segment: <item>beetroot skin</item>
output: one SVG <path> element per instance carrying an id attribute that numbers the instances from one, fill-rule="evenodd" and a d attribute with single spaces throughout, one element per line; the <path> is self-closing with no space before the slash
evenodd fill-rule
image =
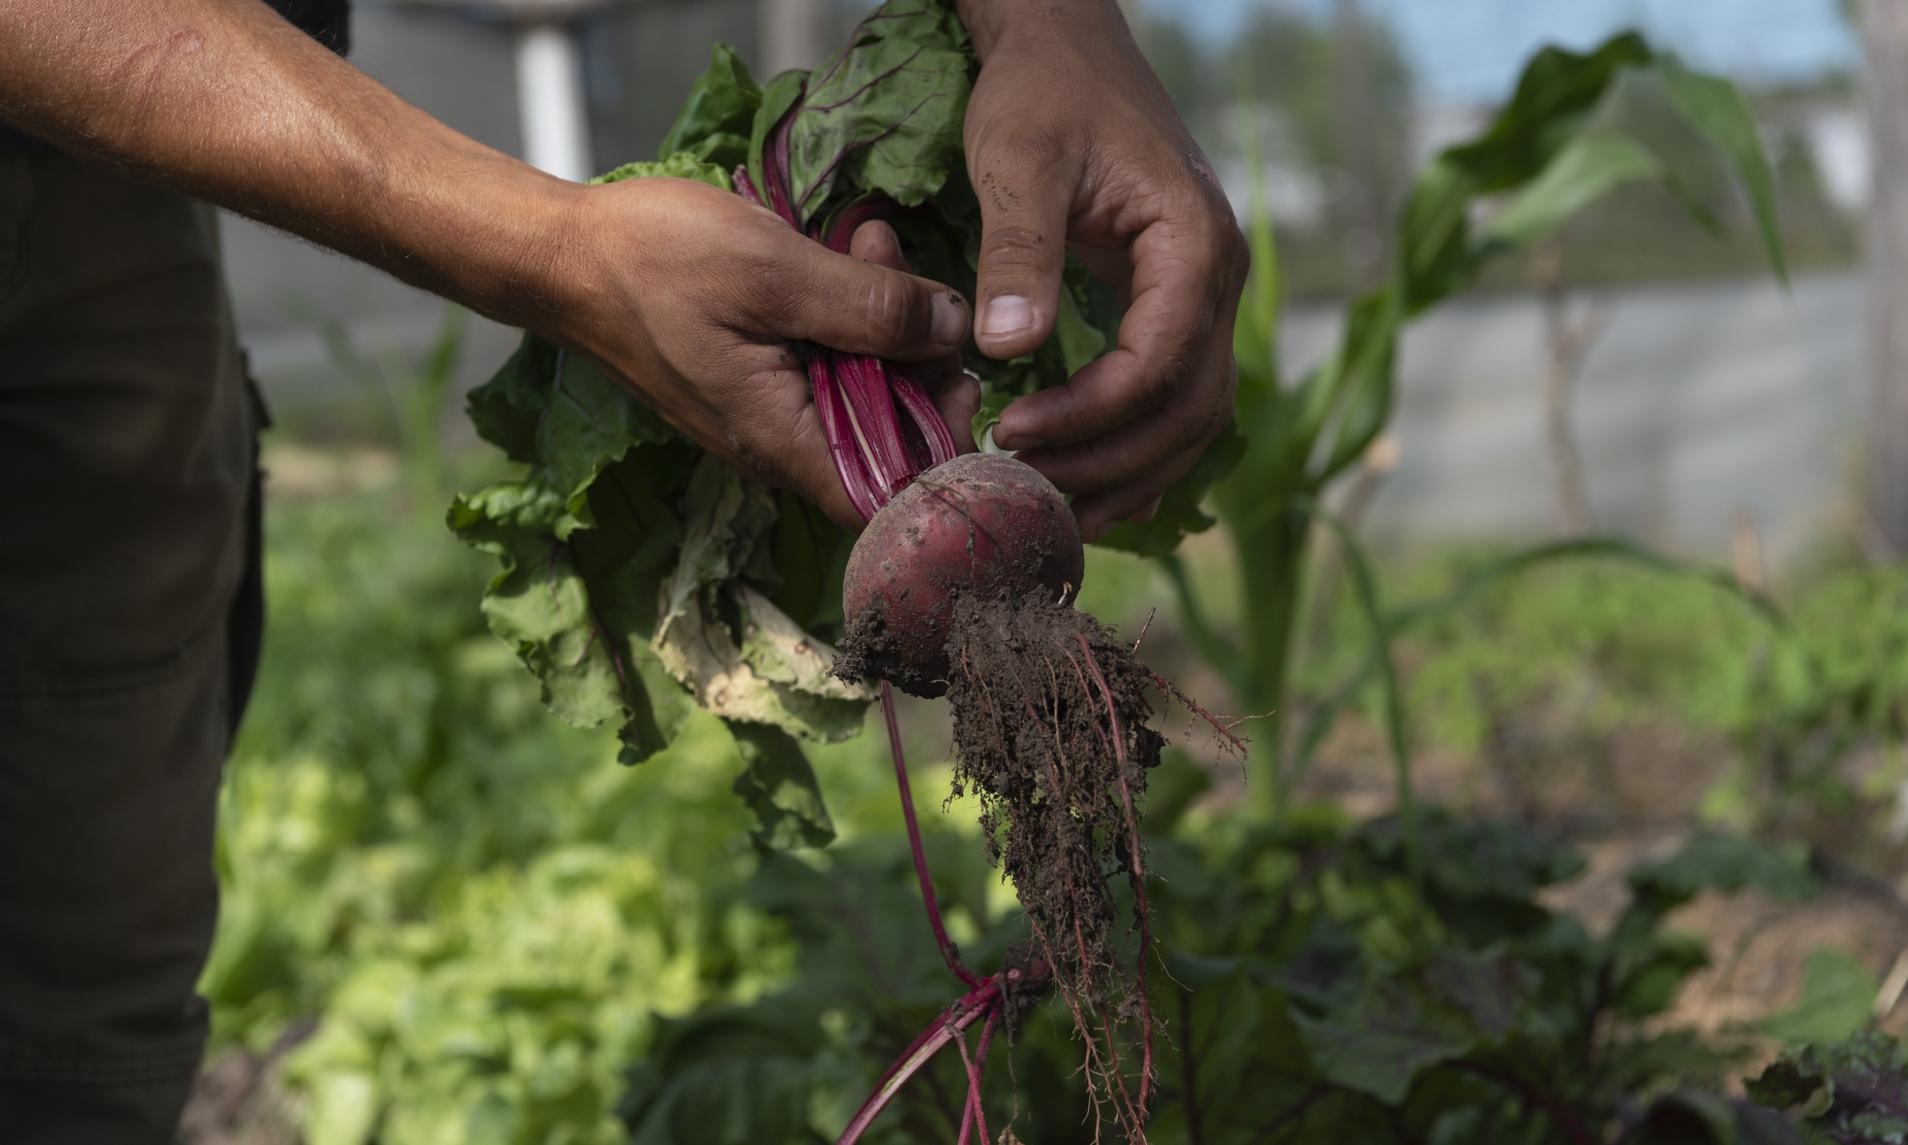
<path id="1" fill-rule="evenodd" d="M 844 578 L 844 610 L 848 625 L 836 673 L 851 678 L 885 678 L 914 695 L 933 697 L 946 691 L 948 644 L 955 597 L 1003 598 L 1012 603 L 1071 604 L 1083 576 L 1084 556 L 1077 523 L 1058 490 L 1032 467 L 1001 454 L 965 454 L 925 471 L 875 516 L 853 547 Z"/>

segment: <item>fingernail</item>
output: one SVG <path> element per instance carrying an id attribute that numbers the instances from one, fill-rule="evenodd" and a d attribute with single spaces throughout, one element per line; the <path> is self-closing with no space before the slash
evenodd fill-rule
<path id="1" fill-rule="evenodd" d="M 1017 452 L 1027 450 L 1036 449 L 1046 444 L 1045 439 L 1037 435 L 1006 427 L 1004 423 L 996 423 L 992 430 L 994 441 L 1003 449 Z"/>
<path id="2" fill-rule="evenodd" d="M 1015 295 L 1000 295 L 987 302 L 980 324 L 980 335 L 987 337 L 1002 337 L 1018 333 L 1032 327 L 1034 320 L 1033 308 L 1029 299 Z"/>
<path id="3" fill-rule="evenodd" d="M 933 296 L 931 334 L 933 342 L 957 348 L 965 341 L 969 316 L 964 304 L 958 295 L 940 293 Z"/>

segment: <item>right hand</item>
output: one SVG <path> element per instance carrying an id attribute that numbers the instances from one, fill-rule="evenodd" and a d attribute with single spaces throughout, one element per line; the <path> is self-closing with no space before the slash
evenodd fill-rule
<path id="1" fill-rule="evenodd" d="M 804 342 L 896 360 L 934 364 L 919 373 L 947 417 L 972 416 L 971 388 L 943 366 L 959 349 L 972 322 L 966 302 L 951 289 L 893 268 L 899 257 L 890 228 L 870 223 L 857 233 L 853 257 L 837 254 L 796 232 L 767 209 L 709 185 L 674 178 L 644 178 L 579 189 L 546 267 L 555 313 L 543 332 L 594 360 L 679 431 L 756 478 L 797 491 L 842 523 L 858 527 L 862 522 L 840 483 L 810 396 L 809 382 L 795 344 Z"/>

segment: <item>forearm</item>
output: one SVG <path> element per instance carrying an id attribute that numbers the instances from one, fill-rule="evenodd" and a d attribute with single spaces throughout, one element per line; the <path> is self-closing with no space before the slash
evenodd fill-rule
<path id="1" fill-rule="evenodd" d="M 257 0 L 168 0 L 164 3 L 128 3 L 124 0 L 8 0 L 0 5 L 0 115 L 67 149 L 100 157 L 369 263 L 507 323 L 541 329 L 551 324 L 563 301 L 550 296 L 561 252 L 552 248 L 577 189 L 452 131 L 286 24 Z"/>

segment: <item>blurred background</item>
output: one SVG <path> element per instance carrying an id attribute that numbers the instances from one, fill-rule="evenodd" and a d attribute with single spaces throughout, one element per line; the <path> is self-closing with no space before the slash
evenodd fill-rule
<path id="1" fill-rule="evenodd" d="M 1336 335 L 1326 301 L 1366 282 L 1385 259 L 1394 207 L 1422 159 L 1480 129 L 1531 51 L 1546 42 L 1585 48 L 1626 26 L 1742 83 L 1751 94 L 1780 178 L 1785 239 L 1800 279 L 1787 297 L 1762 277 L 1753 243 L 1719 241 L 1688 221 L 1669 193 L 1655 186 L 1619 196 L 1571 228 L 1540 283 L 1523 268 L 1503 267 L 1487 289 L 1413 332 L 1404 362 L 1398 482 L 1371 514 L 1376 535 L 1423 541 L 1525 534 L 1556 522 L 1556 492 L 1545 480 L 1545 376 L 1570 371 L 1583 498 L 1595 521 L 1686 552 L 1719 551 L 1746 520 L 1779 562 L 1849 531 L 1865 404 L 1861 218 L 1870 205 L 1873 143 L 1863 109 L 1861 40 L 1840 0 L 1731 0 L 1695 6 L 1660 0 L 1588 0 L 1584 3 L 1457 0 L 1428 7 L 1395 0 L 1135 0 L 1127 6 L 1153 63 L 1242 209 L 1246 198 L 1245 130 L 1255 130 L 1292 299 L 1286 344 L 1294 361 L 1310 361 Z M 631 0 L 582 8 L 572 20 L 589 155 L 600 170 L 654 152 L 713 41 L 731 42 L 759 74 L 812 63 L 834 47 L 868 5 L 849 0 Z M 422 348 L 442 316 L 437 302 L 368 270 L 237 220 L 227 230 L 228 259 L 253 360 L 280 408 L 336 400 L 343 389 L 319 322 L 342 322 L 365 347 Z M 524 25 L 483 4 L 364 0 L 356 16 L 355 62 L 401 94 L 475 138 L 524 155 L 523 113 L 513 78 Z M 509 349 L 510 335 L 474 322 L 459 381 L 474 382 Z M 1545 291 L 1564 293 L 1578 337 L 1546 337 Z"/>
<path id="2" fill-rule="evenodd" d="M 1397 636 L 1398 698 L 1412 725 L 1407 759 L 1419 798 L 1467 823 L 1508 822 L 1582 856 L 1582 871 L 1542 892 L 1541 907 L 1607 930 L 1650 863 L 1706 831 L 1731 831 L 1797 860 L 1813 890 L 1791 897 L 1722 877 L 1678 915 L 1695 948 L 1650 1019 L 1741 1042 L 1751 1063 L 1791 1040 L 1907 1027 L 1908 681 L 1908 441 L 1908 281 L 1908 21 L 1890 0 L 1127 0 L 1142 45 L 1243 215 L 1257 185 L 1276 231 L 1285 300 L 1277 355 L 1297 374 L 1336 344 L 1346 301 L 1391 265 L 1398 204 L 1426 161 L 1484 128 L 1540 45 L 1587 49 L 1626 27 L 1741 86 L 1773 165 L 1790 281 L 1775 279 L 1721 161 L 1682 173 L 1702 185 L 1626 185 L 1407 330 L 1390 426 L 1327 498 L 1369 549 L 1375 589 L 1396 604 L 1464 599 Z M 790 911 L 786 872 L 749 848 L 729 740 L 712 724 L 640 769 L 616 767 L 613 741 L 560 727 L 475 607 L 489 568 L 441 528 L 448 492 L 498 468 L 465 426 L 458 397 L 510 353 L 517 336 L 286 236 L 227 217 L 226 255 L 246 345 L 272 408 L 268 665 L 230 772 L 222 852 L 227 904 L 207 989 L 220 1040 L 187 1126 L 193 1142 L 629 1141 L 616 1109 L 656 1110 L 661 1054 L 685 1052 L 674 1020 L 778 996 L 819 949 Z M 358 0 L 353 60 L 389 87 L 473 137 L 575 174 L 651 156 L 716 40 L 730 42 L 760 75 L 819 61 L 871 5 L 850 0 L 614 0 L 561 6 L 559 18 L 457 0 Z M 1371 620 L 1341 547 L 1321 539 L 1294 645 L 1290 718 L 1330 710 L 1293 791 L 1348 825 L 1398 810 L 1385 695 L 1360 674 Z M 1223 527 L 1188 544 L 1173 567 L 1095 553 L 1083 604 L 1127 632 L 1149 624 L 1149 658 L 1216 710 L 1247 703 L 1183 608 L 1191 592 L 1221 637 L 1249 624 Z M 843 842 L 801 868 L 898 889 L 895 943 L 916 942 L 890 776 L 874 736 L 813 753 Z M 971 804 L 927 815 L 964 941 L 983 942 L 1012 899 L 981 867 Z M 1597 535 L 1626 537 L 1703 576 L 1589 557 L 1487 584 L 1473 575 L 1518 545 Z M 1646 90 L 1625 95 L 1628 130 L 1676 145 L 1685 126 Z M 1223 815 L 1240 770 L 1194 758 L 1209 774 L 1194 813 Z M 908 713 L 919 761 L 945 752 L 946 735 L 927 708 Z M 942 806 L 946 766 L 922 763 L 914 777 L 924 808 Z M 731 1064 L 758 1079 L 793 1065 L 752 1051 Z M 933 950 L 907 949 L 928 967 L 916 1006 L 934 1012 Z M 1774 633 L 1744 599 L 1775 601 L 1789 619 Z M 851 1080 L 868 1036 L 833 1043 Z M 1708 227 L 1691 223 L 1690 201 L 1721 202 Z M 809 1069 L 829 1053 L 795 1046 Z"/>

